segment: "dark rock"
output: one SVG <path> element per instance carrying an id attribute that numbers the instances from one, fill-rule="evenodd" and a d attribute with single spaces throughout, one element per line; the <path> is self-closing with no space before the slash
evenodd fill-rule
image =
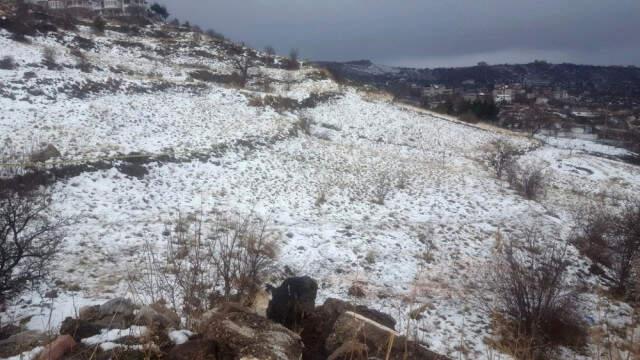
<path id="1" fill-rule="evenodd" d="M 150 172 L 143 165 L 132 163 L 124 163 L 117 166 L 118 171 L 128 176 L 133 177 L 141 179 Z"/>
<path id="2" fill-rule="evenodd" d="M 5 339 L 0 341 L 0 358 L 10 357 L 18 354 L 27 349 L 35 348 L 35 347 L 43 345 L 48 341 L 48 336 L 44 333 L 37 331 L 26 331 L 14 334 Z"/>
<path id="3" fill-rule="evenodd" d="M 305 315 L 313 312 L 315 308 L 315 302 L 318 286 L 316 281 L 309 277 L 293 277 L 285 280 L 280 287 L 272 289 L 272 297 L 267 310 L 267 317 L 272 320 L 284 325 L 289 328 L 300 326 Z"/>
<path id="4" fill-rule="evenodd" d="M 90 322 L 86 320 L 76 319 L 69 317 L 62 322 L 60 330 L 60 335 L 69 335 L 73 337 L 76 341 L 93 336 L 99 334 L 104 327 Z"/>
<path id="5" fill-rule="evenodd" d="M 11 324 L 7 324 L 9 325 L 2 326 L 0 329 L 0 341 L 8 338 L 13 335 L 17 334 L 21 331 L 21 327 Z"/>
<path id="6" fill-rule="evenodd" d="M 176 346 L 168 352 L 168 360 L 221 360 L 226 358 L 224 356 L 218 357 L 217 354 L 221 354 L 223 353 L 219 346 L 213 341 L 202 339 L 193 339 L 195 340 L 190 340 L 183 344 Z"/>

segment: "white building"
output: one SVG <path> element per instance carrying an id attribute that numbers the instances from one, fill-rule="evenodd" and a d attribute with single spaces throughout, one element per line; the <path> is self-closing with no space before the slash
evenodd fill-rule
<path id="1" fill-rule="evenodd" d="M 515 95 L 515 92 L 513 88 L 512 88 L 507 85 L 500 85 L 496 86 L 493 92 L 493 96 L 495 104 L 496 103 L 512 103 Z"/>

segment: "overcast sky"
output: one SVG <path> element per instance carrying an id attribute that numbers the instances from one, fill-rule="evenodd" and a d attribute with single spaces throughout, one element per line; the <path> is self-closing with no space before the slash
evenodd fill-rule
<path id="1" fill-rule="evenodd" d="M 237 41 L 242 41 L 256 48 L 272 45 L 279 53 L 286 54 L 292 48 L 298 48 L 303 58 L 338 61 L 368 59 L 381 64 L 417 67 L 439 67 L 472 65 L 484 60 L 491 64 L 528 62 L 536 59 L 587 64 L 640 65 L 640 0 L 158 0 L 167 6 L 172 15 L 183 21 L 187 20 L 204 28 L 212 28 Z"/>

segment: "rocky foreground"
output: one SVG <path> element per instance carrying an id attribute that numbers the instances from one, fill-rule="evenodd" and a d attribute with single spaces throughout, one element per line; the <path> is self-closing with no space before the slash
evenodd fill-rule
<path id="1" fill-rule="evenodd" d="M 82 307 L 75 318 L 67 317 L 56 334 L 22 330 L 18 326 L 3 327 L 0 345 L 0 356 L 15 359 L 59 360 L 64 359 L 136 359 L 165 358 L 179 360 L 210 359 L 270 360 L 327 359 L 446 359 L 399 334 L 395 329 L 396 322 L 390 315 L 335 299 L 328 299 L 320 306 L 315 306 L 317 283 L 311 277 L 288 278 L 279 288 L 272 289 L 272 298 L 266 309 L 248 308 L 232 301 L 221 303 L 192 323 L 189 329 L 182 328 L 183 319 L 161 303 L 146 305 L 134 304 L 130 299 L 116 298 L 99 305 Z"/>

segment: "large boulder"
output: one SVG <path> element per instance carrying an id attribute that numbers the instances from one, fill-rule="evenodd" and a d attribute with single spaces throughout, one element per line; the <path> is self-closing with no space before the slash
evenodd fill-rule
<path id="1" fill-rule="evenodd" d="M 302 355 L 303 345 L 299 335 L 286 328 L 252 312 L 232 307 L 228 307 L 225 311 L 216 313 L 211 316 L 203 332 L 204 339 L 220 345 L 218 356 L 223 360 L 230 356 L 235 359 L 276 360 L 299 360 Z"/>
<path id="2" fill-rule="evenodd" d="M 345 344 L 361 344 L 366 346 L 368 358 L 382 358 L 390 360 L 446 360 L 447 358 L 441 355 L 434 353 L 414 342 L 409 340 L 392 329 L 354 312 L 348 311 L 339 316 L 335 324 L 332 334 L 327 339 L 325 345 L 325 350 L 331 355 L 332 359 L 336 359 L 348 358 L 348 356 L 340 353 Z"/>
<path id="3" fill-rule="evenodd" d="M 313 278 L 306 277 L 297 277 L 286 279 L 279 288 L 272 288 L 272 298 L 267 309 L 267 317 L 291 329 L 301 327 L 305 314 L 309 314 L 313 312 L 315 308 L 315 301 L 318 287 L 317 283 Z"/>
<path id="4" fill-rule="evenodd" d="M 129 316 L 133 316 L 134 312 L 136 308 L 135 304 L 131 300 L 124 298 L 117 298 L 110 300 L 103 304 L 98 308 L 98 316 L 103 317 L 115 315 Z"/>
<path id="5" fill-rule="evenodd" d="M 359 305 L 357 306 L 341 300 L 329 298 L 322 306 L 317 306 L 313 313 L 307 315 L 304 320 L 303 330 L 301 335 L 305 345 L 304 358 L 310 360 L 324 360 L 333 353 L 325 350 L 325 344 L 326 340 L 333 331 L 335 323 L 339 317 L 347 311 L 351 311 L 359 314 L 383 325 L 391 329 L 395 329 L 395 320 L 387 314 Z"/>
<path id="6" fill-rule="evenodd" d="M 92 323 L 95 325 L 111 329 L 125 329 L 130 327 L 135 320 L 134 311 L 138 308 L 131 300 L 123 298 L 115 298 L 101 305 L 90 306 L 82 307 L 79 312 L 79 320 L 84 320 Z"/>
<path id="7" fill-rule="evenodd" d="M 178 328 L 180 324 L 180 317 L 174 312 L 162 305 L 157 303 L 149 306 L 144 306 L 139 309 L 135 319 L 135 324 L 165 328 Z"/>

